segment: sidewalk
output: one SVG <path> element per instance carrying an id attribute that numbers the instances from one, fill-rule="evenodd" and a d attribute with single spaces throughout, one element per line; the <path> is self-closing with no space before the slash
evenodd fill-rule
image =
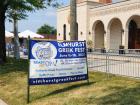
<path id="1" fill-rule="evenodd" d="M 0 99 L 0 105 L 7 105 L 7 104 Z"/>

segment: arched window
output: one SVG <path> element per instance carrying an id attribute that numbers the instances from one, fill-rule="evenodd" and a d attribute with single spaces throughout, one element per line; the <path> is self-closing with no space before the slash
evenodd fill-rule
<path id="1" fill-rule="evenodd" d="M 63 33 L 64 37 L 63 40 L 66 40 L 66 24 L 64 24 L 63 27 Z"/>
<path id="2" fill-rule="evenodd" d="M 78 31 L 79 33 L 78 28 L 78 23 L 76 23 L 76 29 L 77 27 L 76 31 L 77 30 L 76 40 L 78 40 Z"/>

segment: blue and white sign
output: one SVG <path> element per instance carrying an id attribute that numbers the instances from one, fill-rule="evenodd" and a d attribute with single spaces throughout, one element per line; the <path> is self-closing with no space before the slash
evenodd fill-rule
<path id="1" fill-rule="evenodd" d="M 86 44 L 85 41 L 69 41 L 65 42 L 49 41 L 31 40 L 30 41 L 30 57 L 29 55 L 30 61 L 29 85 L 34 85 L 53 84 L 64 83 L 77 81 L 86 80 L 88 79 L 87 66 Z"/>

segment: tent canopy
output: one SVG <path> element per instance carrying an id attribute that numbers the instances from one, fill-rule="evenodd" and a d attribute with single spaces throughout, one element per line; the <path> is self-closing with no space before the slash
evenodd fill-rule
<path id="1" fill-rule="evenodd" d="M 7 31 L 5 31 L 5 34 L 6 38 L 14 37 L 14 34 Z"/>
<path id="2" fill-rule="evenodd" d="M 24 31 L 20 33 L 19 34 L 19 38 L 26 38 L 30 37 L 31 38 L 44 38 L 44 36 L 37 34 L 29 30 L 25 30 L 27 31 Z"/>

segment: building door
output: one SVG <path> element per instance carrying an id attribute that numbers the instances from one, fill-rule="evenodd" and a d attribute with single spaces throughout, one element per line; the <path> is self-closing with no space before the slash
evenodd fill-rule
<path id="1" fill-rule="evenodd" d="M 135 49 L 140 49 L 140 29 L 137 29 L 136 37 L 135 42 Z"/>
<path id="2" fill-rule="evenodd" d="M 136 22 L 132 20 L 131 22 L 130 20 L 129 29 L 129 34 L 128 47 L 130 49 L 135 49 L 136 47 L 135 42 L 136 44 L 136 39 L 137 33 L 139 33 L 138 29 L 137 31 L 137 26 Z"/>

